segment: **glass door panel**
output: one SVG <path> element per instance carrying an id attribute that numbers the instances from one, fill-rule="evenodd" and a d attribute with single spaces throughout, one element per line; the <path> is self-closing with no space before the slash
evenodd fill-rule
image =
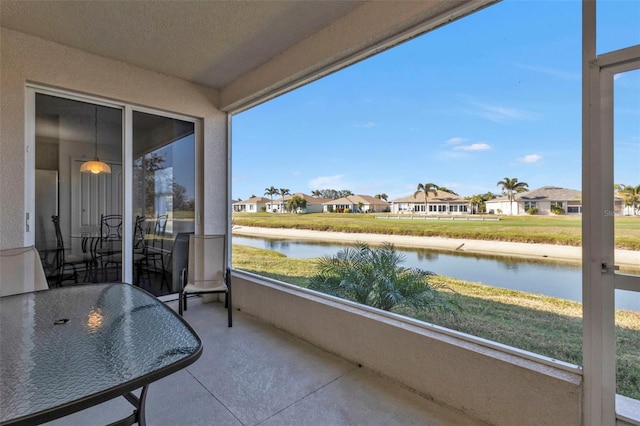
<path id="1" fill-rule="evenodd" d="M 195 144 L 194 123 L 144 112 L 133 111 L 133 205 L 135 233 L 132 262 L 134 284 L 138 284 L 157 296 L 178 292 L 177 274 L 172 269 L 177 254 L 174 249 L 174 242 L 178 234 L 193 232 L 195 228 Z"/>
<path id="2" fill-rule="evenodd" d="M 101 230 L 101 220 L 104 215 L 122 215 L 122 131 L 123 125 L 121 109 L 37 92 L 35 98 L 35 225 L 35 244 L 41 253 L 50 285 L 55 286 L 79 282 L 121 280 L 121 264 L 114 263 L 108 275 L 103 269 L 102 260 L 91 254 L 86 243 L 89 237 L 98 237 Z M 80 171 L 84 164 L 96 158 L 110 166 L 111 172 L 98 174 Z"/>

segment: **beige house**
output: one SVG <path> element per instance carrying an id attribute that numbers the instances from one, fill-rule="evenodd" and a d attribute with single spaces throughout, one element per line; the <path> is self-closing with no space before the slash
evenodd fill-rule
<path id="1" fill-rule="evenodd" d="M 252 197 L 246 200 L 233 202 L 232 205 L 233 212 L 245 212 L 254 213 L 264 211 L 267 207 L 267 203 L 270 203 L 270 199 L 263 197 Z"/>
<path id="2" fill-rule="evenodd" d="M 300 210 L 296 213 L 315 213 L 322 212 L 322 206 L 324 201 L 328 199 L 314 197 L 310 195 L 302 193 L 296 193 L 294 194 L 287 195 L 283 198 L 275 198 L 267 203 L 266 208 L 268 212 L 278 213 L 287 211 L 287 205 L 288 201 L 295 197 L 303 198 L 306 202 L 306 208 Z"/>
<path id="3" fill-rule="evenodd" d="M 323 203 L 323 212 L 343 212 L 347 210 L 353 213 L 368 213 L 389 211 L 390 203 L 372 196 L 364 195 L 350 195 L 352 196 L 343 197 L 338 199 L 327 201 Z"/>
<path id="4" fill-rule="evenodd" d="M 565 214 L 582 214 L 582 191 L 551 186 L 545 186 L 535 190 L 514 194 L 514 201 L 510 202 L 509 197 L 505 195 L 485 202 L 487 213 L 521 215 L 526 214 L 529 209 L 537 209 L 537 214 L 544 215 L 548 215 L 552 214 L 552 209 L 558 208 L 563 210 Z"/>
<path id="5" fill-rule="evenodd" d="M 428 215 L 459 214 L 465 214 L 469 212 L 469 202 L 461 197 L 457 195 L 444 191 L 437 191 L 437 193 L 429 192 L 426 204 L 424 193 L 415 194 L 397 199 L 391 201 L 391 212 L 397 214 L 425 214 L 425 208 Z"/>
<path id="6" fill-rule="evenodd" d="M 48 170 L 60 184 L 57 208 L 66 239 L 76 230 L 91 229 L 102 213 L 116 211 L 123 215 L 121 280 L 131 284 L 134 271 L 134 220 L 140 210 L 178 212 L 167 227 L 168 237 L 177 231 L 231 235 L 231 123 L 234 115 L 422 34 L 432 31 L 495 4 L 494 0 L 368 1 L 237 1 L 233 2 L 75 1 L 2 0 L 0 10 L 0 249 L 35 245 L 39 217 L 44 217 L 37 195 L 36 170 Z M 640 68 L 640 46 L 627 46 L 614 52 L 596 52 L 596 2 L 582 1 L 582 44 L 575 56 L 582 55 L 583 214 L 585 230 L 582 251 L 583 284 L 583 366 L 578 366 L 394 314 L 390 314 L 246 272 L 232 270 L 234 308 L 326 350 L 354 365 L 360 364 L 413 390 L 418 405 L 423 400 L 472 417 L 484 425 L 614 425 L 640 421 L 638 402 L 616 397 L 615 288 L 640 292 L 637 277 L 614 274 L 613 219 L 604 214 L 613 198 L 613 175 L 613 76 Z M 190 378 L 181 374 L 176 391 L 184 398 L 156 400 L 156 407 L 186 415 L 203 410 L 199 395 L 185 394 L 182 384 Z M 281 409 L 300 403 L 296 388 L 309 386 L 307 382 L 276 395 L 270 382 L 248 389 L 252 397 L 282 401 Z M 112 168 L 109 175 L 79 175 L 81 166 L 96 154 Z M 346 370 L 336 382 L 346 383 L 345 399 L 365 383 L 355 372 Z M 158 184 L 143 191 L 133 183 L 141 176 L 154 178 Z M 159 167 L 140 167 L 142 157 L 155 162 Z M 180 177 L 182 188 L 169 185 Z M 109 419 L 95 418 L 95 423 L 109 423 Z M 348 413 L 336 418 L 348 423 Z M 268 149 L 280 149 L 276 140 Z M 152 388 L 147 399 L 157 398 Z M 235 327 L 224 333 L 242 332 Z"/>

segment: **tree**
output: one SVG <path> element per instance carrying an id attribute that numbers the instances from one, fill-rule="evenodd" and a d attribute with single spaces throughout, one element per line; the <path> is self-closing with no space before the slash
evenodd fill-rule
<path id="1" fill-rule="evenodd" d="M 285 203 L 284 198 L 286 195 L 290 195 L 290 190 L 286 188 L 281 188 L 275 193 L 282 197 L 282 208 L 281 213 L 284 213 L 285 209 Z"/>
<path id="2" fill-rule="evenodd" d="M 313 196 L 330 199 L 336 199 L 348 196 L 353 195 L 352 191 L 348 190 L 344 190 L 326 189 L 321 190 L 315 190 L 312 192 Z"/>
<path id="3" fill-rule="evenodd" d="M 273 186 L 267 188 L 265 188 L 265 192 L 264 195 L 269 196 L 271 201 L 271 204 L 273 204 L 273 196 L 278 194 L 278 189 Z"/>
<path id="4" fill-rule="evenodd" d="M 450 193 L 454 195 L 459 195 L 459 194 L 452 190 L 442 186 L 441 186 L 437 188 L 439 189 L 438 190 Z"/>
<path id="5" fill-rule="evenodd" d="M 319 190 L 313 190 L 312 192 L 312 196 L 317 198 L 321 197 L 321 191 Z"/>
<path id="6" fill-rule="evenodd" d="M 481 213 L 479 212 L 484 212 L 485 208 L 485 204 L 484 206 L 485 201 L 482 195 L 477 194 L 470 197 L 469 201 L 471 205 L 471 210 L 472 214 Z"/>
<path id="7" fill-rule="evenodd" d="M 306 209 L 307 203 L 305 199 L 297 195 L 288 200 L 286 207 L 287 205 L 287 210 L 291 212 L 297 212 L 297 211 Z"/>
<path id="8" fill-rule="evenodd" d="M 420 193 L 424 193 L 425 214 L 428 214 L 428 195 L 430 191 L 437 197 L 437 190 L 440 188 L 436 184 L 432 183 L 424 183 L 426 184 L 419 183 L 416 192 L 414 193 L 414 197 Z"/>
<path id="9" fill-rule="evenodd" d="M 620 197 L 622 197 L 626 207 L 632 207 L 632 214 L 637 215 L 640 208 L 640 185 L 635 186 L 622 184 L 615 184 L 614 187 Z"/>
<path id="10" fill-rule="evenodd" d="M 385 193 L 381 193 L 383 194 L 376 194 L 375 197 L 377 199 L 381 199 L 385 201 L 388 201 L 388 195 Z"/>
<path id="11" fill-rule="evenodd" d="M 353 247 L 345 248 L 332 257 L 325 256 L 317 260 L 318 273 L 309 279 L 308 288 L 388 311 L 401 312 L 408 309 L 440 311 L 446 313 L 455 313 L 454 309 L 459 307 L 443 295 L 436 286 L 429 282 L 430 272 L 416 268 L 406 268 L 399 265 L 405 260 L 405 256 L 397 251 L 393 244 L 385 243 L 379 248 L 370 248 L 368 244 L 360 242 Z"/>
<path id="12" fill-rule="evenodd" d="M 502 180 L 497 182 L 497 186 L 501 187 L 504 193 L 508 196 L 510 211 L 510 216 L 512 213 L 512 203 L 515 198 L 515 193 L 519 193 L 524 192 L 528 190 L 528 184 L 524 182 L 519 182 L 517 178 L 510 178 L 506 177 Z"/>

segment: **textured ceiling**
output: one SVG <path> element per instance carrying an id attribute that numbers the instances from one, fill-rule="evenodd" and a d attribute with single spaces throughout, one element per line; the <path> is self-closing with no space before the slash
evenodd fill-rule
<path id="1" fill-rule="evenodd" d="M 91 1 L 29 1 L 1 0 L 0 5 L 0 23 L 4 27 L 107 57 L 219 89 L 271 59 L 362 5 L 362 1 Z"/>

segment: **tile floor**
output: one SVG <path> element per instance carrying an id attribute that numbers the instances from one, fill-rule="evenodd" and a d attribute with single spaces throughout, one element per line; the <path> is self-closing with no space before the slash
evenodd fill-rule
<path id="1" fill-rule="evenodd" d="M 234 327 L 226 327 L 226 311 L 221 303 L 203 304 L 193 298 L 185 315 L 204 341 L 204 350 L 200 359 L 187 368 L 152 384 L 149 389 L 146 407 L 148 425 L 344 425 L 477 425 L 482 424 L 453 410 L 444 408 L 373 372 L 320 349 L 239 311 L 234 311 Z M 131 414 L 131 407 L 122 397 L 50 423 L 50 425 L 104 425 Z M 168 302 L 176 310 L 177 302 Z"/>

